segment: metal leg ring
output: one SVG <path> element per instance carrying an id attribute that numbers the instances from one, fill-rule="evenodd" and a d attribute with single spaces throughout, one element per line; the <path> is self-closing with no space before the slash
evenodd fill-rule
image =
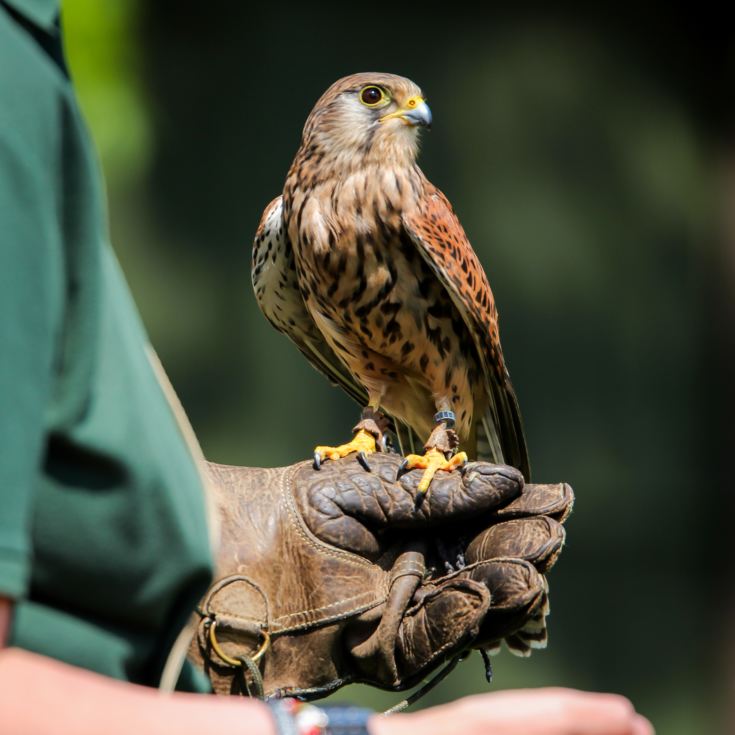
<path id="1" fill-rule="evenodd" d="M 444 422 L 447 424 L 448 428 L 452 428 L 455 424 L 456 420 L 456 416 L 454 412 L 445 410 L 437 412 L 434 416 L 434 422 L 437 423 Z"/>

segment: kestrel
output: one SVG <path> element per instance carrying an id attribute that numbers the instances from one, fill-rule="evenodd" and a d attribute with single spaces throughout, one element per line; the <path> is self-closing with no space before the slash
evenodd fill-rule
<path id="1" fill-rule="evenodd" d="M 458 443 L 477 458 L 513 465 L 529 476 L 529 463 L 518 404 L 501 351 L 497 313 L 487 277 L 445 195 L 428 181 L 416 162 L 419 128 L 431 126 L 432 115 L 421 91 L 410 79 L 386 73 L 360 73 L 338 80 L 321 97 L 306 121 L 300 146 L 286 178 L 283 193 L 265 208 L 253 246 L 252 279 L 258 304 L 270 322 L 293 341 L 314 366 L 365 408 L 351 441 L 338 447 L 317 446 L 315 462 L 356 452 L 368 469 L 366 455 L 384 445 L 383 431 L 391 420 L 404 452 L 413 449 L 417 437 L 427 437 L 424 456 L 409 454 L 403 469 L 424 468 L 417 501 L 424 497 L 436 470 L 450 470 L 467 461 L 467 453 L 457 451 Z"/>

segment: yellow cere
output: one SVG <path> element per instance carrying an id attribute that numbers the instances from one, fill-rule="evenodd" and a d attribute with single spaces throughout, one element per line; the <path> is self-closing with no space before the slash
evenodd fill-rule
<path id="1" fill-rule="evenodd" d="M 385 115 L 379 119 L 382 122 L 396 118 L 401 118 L 406 125 L 413 125 L 409 120 L 402 118 L 406 113 L 412 111 L 420 104 L 425 102 L 424 98 L 420 96 L 415 96 L 406 101 L 405 106 L 404 106 L 393 112 Z"/>

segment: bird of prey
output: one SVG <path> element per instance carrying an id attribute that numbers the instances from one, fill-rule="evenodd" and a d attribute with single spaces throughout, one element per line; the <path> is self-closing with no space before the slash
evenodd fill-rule
<path id="1" fill-rule="evenodd" d="M 418 491 L 423 498 L 436 471 L 456 468 L 471 456 L 517 467 L 528 477 L 529 464 L 519 408 L 500 347 L 497 312 L 487 278 L 449 201 L 426 177 L 417 165 L 418 131 L 431 125 L 432 115 L 420 89 L 411 80 L 387 73 L 360 73 L 338 80 L 319 99 L 305 123 L 302 140 L 286 179 L 283 192 L 266 207 L 257 230 L 253 250 L 252 279 L 257 301 L 267 319 L 290 338 L 317 369 L 365 408 L 351 441 L 338 447 L 316 446 L 315 463 L 356 452 L 367 467 L 366 455 L 381 448 L 385 427 L 392 423 L 404 453 L 424 437 L 424 455 L 409 454 L 401 469 L 424 468 Z"/>

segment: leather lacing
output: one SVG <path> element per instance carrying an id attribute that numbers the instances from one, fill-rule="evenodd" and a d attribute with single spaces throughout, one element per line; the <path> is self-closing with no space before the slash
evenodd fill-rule
<path id="1" fill-rule="evenodd" d="M 445 666 L 441 669 L 429 680 L 406 698 L 384 712 L 383 715 L 389 715 L 401 712 L 419 700 L 424 696 L 448 676 L 461 661 L 469 654 L 469 650 L 464 650 L 449 660 Z"/>

